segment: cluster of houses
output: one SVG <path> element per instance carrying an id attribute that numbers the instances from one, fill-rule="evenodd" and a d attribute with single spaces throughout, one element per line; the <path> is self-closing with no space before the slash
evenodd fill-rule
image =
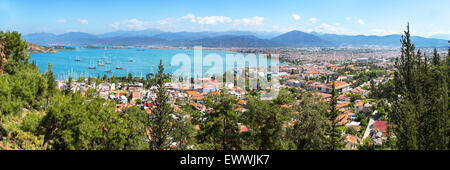
<path id="1" fill-rule="evenodd" d="M 280 67 L 279 72 L 275 73 L 261 74 L 255 70 L 249 70 L 250 74 L 254 74 L 260 76 L 276 75 L 281 80 L 285 82 L 280 85 L 280 88 L 295 88 L 304 91 L 312 91 L 324 101 L 328 102 L 331 98 L 332 83 L 333 81 L 337 92 L 339 93 L 337 106 L 340 112 L 338 118 L 339 124 L 348 127 L 353 127 L 356 131 L 360 131 L 365 128 L 361 127 L 361 123 L 356 121 L 357 115 L 361 113 L 369 115 L 374 102 L 369 100 L 365 100 L 368 95 L 369 90 L 363 86 L 370 86 L 370 82 L 366 82 L 356 87 L 352 85 L 356 80 L 353 75 L 338 75 L 337 70 L 344 68 L 360 71 L 368 70 L 363 66 L 332 64 L 324 62 L 319 63 L 309 62 L 305 62 L 300 65 L 284 65 Z M 137 106 L 144 110 L 149 114 L 154 107 L 154 102 L 156 98 L 156 91 L 157 87 L 153 86 L 149 89 L 145 89 L 143 83 L 133 83 L 129 84 L 117 83 L 117 84 L 105 82 L 96 85 L 95 82 L 87 83 L 74 82 L 69 86 L 63 81 L 57 81 L 57 87 L 60 89 L 66 89 L 70 87 L 73 91 L 80 91 L 84 96 L 89 89 L 95 89 L 95 95 L 104 99 L 115 100 L 117 104 L 116 109 L 119 112 L 128 107 L 133 106 Z M 178 109 L 177 100 L 181 100 L 190 106 L 194 109 L 204 113 L 209 111 L 203 101 L 208 94 L 220 93 L 220 89 L 226 89 L 230 95 L 238 97 L 238 106 L 235 111 L 245 113 L 247 102 L 246 97 L 247 93 L 244 89 L 234 86 L 234 83 L 228 82 L 219 82 L 212 78 L 196 78 L 196 83 L 189 85 L 174 82 L 164 84 L 169 95 L 170 103 L 176 112 Z M 376 121 L 371 130 L 371 137 L 375 144 L 381 144 L 385 136 L 387 123 L 382 121 Z M 361 140 L 358 136 L 344 133 L 346 143 L 345 147 L 349 149 L 356 149 L 357 145 Z M 383 76 L 376 79 L 374 83 L 382 83 L 390 79 Z M 352 101 L 351 95 L 360 95 L 363 99 Z M 244 124 L 240 124 L 241 128 L 241 132 L 247 132 L 248 128 Z M 287 126 L 293 126 L 295 122 L 293 119 Z M 261 89 L 260 93 L 266 92 Z M 294 104 L 299 104 L 297 100 Z M 195 129 L 200 129 L 196 125 Z M 334 77 L 332 81 L 329 78 Z M 286 105 L 284 107 L 290 107 Z"/>
<path id="2" fill-rule="evenodd" d="M 295 66 L 283 66 L 279 70 L 287 74 L 281 79 L 285 79 L 285 83 L 281 87 L 290 88 L 295 88 L 306 91 L 315 91 L 314 94 L 322 98 L 324 102 L 329 102 L 332 96 L 331 94 L 332 84 L 334 82 L 335 88 L 339 95 L 337 98 L 338 102 L 337 108 L 339 109 L 340 115 L 338 116 L 339 124 L 348 128 L 351 127 L 362 134 L 364 133 L 361 129 L 371 128 L 368 131 L 373 144 L 377 145 L 381 145 L 386 138 L 387 121 L 375 121 L 375 123 L 369 127 L 361 127 L 361 122 L 356 122 L 358 114 L 362 113 L 369 117 L 372 116 L 371 110 L 374 104 L 377 104 L 372 100 L 366 100 L 370 91 L 369 89 L 363 87 L 370 87 L 370 81 L 355 87 L 351 85 L 357 81 L 353 75 L 340 75 L 336 73 L 337 70 L 345 67 L 339 64 L 317 63 L 307 62 L 306 64 Z M 357 149 L 357 144 L 363 143 L 360 137 L 350 134 L 343 134 L 346 142 L 345 148 L 350 149 Z M 363 59 L 356 59 L 356 63 L 373 63 L 381 65 L 386 64 L 381 60 L 370 60 L 362 58 Z M 347 65 L 345 68 L 357 71 L 368 71 L 366 67 L 362 66 Z M 377 84 L 385 82 L 393 78 L 384 76 L 376 78 L 373 82 Z M 352 101 L 351 95 L 357 95 L 362 96 L 360 100 Z M 333 82 L 328 80 L 330 76 L 334 76 Z M 393 71 L 386 70 L 386 74 L 391 74 Z M 320 77 L 324 77 L 326 79 L 320 79 Z"/>

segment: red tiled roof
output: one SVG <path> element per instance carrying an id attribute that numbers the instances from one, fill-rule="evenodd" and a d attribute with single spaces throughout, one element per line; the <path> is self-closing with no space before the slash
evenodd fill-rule
<path id="1" fill-rule="evenodd" d="M 339 104 L 335 107 L 340 108 L 348 106 L 350 103 L 351 102 L 344 102 L 346 103 Z"/>
<path id="2" fill-rule="evenodd" d="M 335 84 L 336 89 L 339 89 L 347 86 L 350 85 L 345 82 L 341 81 L 340 81 L 336 81 L 334 82 Z M 328 84 L 330 85 L 330 88 L 332 86 L 332 82 Z"/>
<path id="3" fill-rule="evenodd" d="M 240 127 L 240 131 L 241 133 L 246 132 L 248 132 L 248 128 L 244 125 L 241 124 Z"/>
<path id="4" fill-rule="evenodd" d="M 356 107 L 360 107 L 364 105 L 364 101 L 362 100 L 358 100 L 355 104 L 354 106 Z"/>
<path id="5" fill-rule="evenodd" d="M 378 130 L 382 132 L 386 132 L 387 126 L 387 121 L 376 121 L 373 126 L 374 130 Z"/>
<path id="6" fill-rule="evenodd" d="M 247 102 L 243 100 L 239 100 L 238 104 L 245 105 L 247 104 Z"/>
<path id="7" fill-rule="evenodd" d="M 352 143 L 356 143 L 357 142 L 357 138 L 355 136 L 351 135 L 347 135 L 346 138 L 346 140 Z"/>

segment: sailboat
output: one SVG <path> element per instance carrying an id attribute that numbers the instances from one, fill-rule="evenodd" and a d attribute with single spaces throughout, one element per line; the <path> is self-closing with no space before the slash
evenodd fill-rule
<path id="1" fill-rule="evenodd" d="M 98 66 L 105 66 L 102 62 L 98 62 Z"/>
<path id="2" fill-rule="evenodd" d="M 75 61 L 79 62 L 77 61 L 81 61 L 81 59 L 77 56 L 75 60 Z"/>
<path id="3" fill-rule="evenodd" d="M 110 73 L 113 71 L 110 69 L 110 66 L 107 66 L 105 71 L 103 72 Z"/>
<path id="4" fill-rule="evenodd" d="M 101 59 L 99 59 L 98 62 L 98 66 L 104 67 L 103 66 L 105 65 L 103 64 Z M 106 53 L 106 45 L 105 48 L 104 54 L 102 58 L 106 58 L 108 57 L 105 57 Z"/>
<path id="5" fill-rule="evenodd" d="M 105 46 L 104 50 L 104 54 L 102 58 L 105 59 L 107 59 L 106 55 L 106 51 L 107 47 Z"/>
<path id="6" fill-rule="evenodd" d="M 119 65 L 115 68 L 118 70 L 123 70 L 123 67 Z"/>
<path id="7" fill-rule="evenodd" d="M 93 62 L 91 62 L 89 67 L 87 68 L 90 69 L 97 69 L 95 68 L 97 67 L 93 66 Z"/>
<path id="8" fill-rule="evenodd" d="M 135 61 L 131 58 L 130 57 L 128 61 L 130 62 L 134 62 Z"/>

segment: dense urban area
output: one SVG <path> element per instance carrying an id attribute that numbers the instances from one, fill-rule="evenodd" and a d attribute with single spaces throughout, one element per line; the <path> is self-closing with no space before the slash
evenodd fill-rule
<path id="1" fill-rule="evenodd" d="M 279 95 L 274 100 L 266 100 L 262 96 L 274 89 L 260 87 L 250 88 L 247 82 L 244 88 L 236 86 L 235 82 L 223 83 L 215 77 L 195 78 L 200 84 L 188 86 L 173 82 L 170 75 L 164 73 L 164 65 L 160 64 L 156 75 L 148 74 L 145 78 L 129 76 L 125 77 L 80 77 L 76 79 L 56 80 L 50 63 L 45 73 L 40 74 L 34 61 L 29 61 L 27 44 L 18 32 L 0 32 L 0 150 L 7 150 L 147 150 L 397 150 L 447 150 L 450 146 L 450 131 L 448 94 L 450 73 L 450 49 L 416 49 L 410 39 L 409 25 L 401 38 L 401 49 L 280 48 L 224 49 L 237 52 L 265 54 L 279 54 L 282 62 L 277 73 L 258 72 L 259 68 L 240 68 L 247 73 L 238 78 L 246 79 L 251 74 L 265 78 L 275 76 L 279 79 Z M 51 52 L 56 49 L 43 49 Z"/>

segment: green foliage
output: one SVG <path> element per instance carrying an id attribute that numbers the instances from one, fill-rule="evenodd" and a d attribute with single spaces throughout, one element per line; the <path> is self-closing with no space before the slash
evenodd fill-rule
<path id="1" fill-rule="evenodd" d="M 247 143 L 252 149 L 269 150 L 276 150 L 285 149 L 283 143 L 286 139 L 285 140 L 286 133 L 282 126 L 287 123 L 290 118 L 291 111 L 285 108 L 281 108 L 277 102 L 267 101 L 263 101 L 258 97 L 249 97 L 247 107 L 248 111 L 244 113 L 241 117 L 242 121 L 249 129 L 249 131 L 244 138 Z"/>
<path id="2" fill-rule="evenodd" d="M 229 94 L 225 89 L 222 89 L 219 95 L 209 95 L 205 100 L 205 104 L 208 108 L 212 108 L 209 112 L 205 114 L 203 118 L 204 120 L 202 124 L 200 124 L 200 130 L 197 136 L 197 140 L 201 149 L 223 150 L 240 149 L 241 146 L 240 129 L 238 122 L 239 116 L 236 110 L 237 99 Z"/>
<path id="3" fill-rule="evenodd" d="M 140 99 L 136 99 L 136 104 L 140 105 L 141 103 L 142 105 L 142 100 Z"/>
<path id="4" fill-rule="evenodd" d="M 62 95 L 56 95 L 51 98 L 52 103 L 49 108 L 48 112 L 41 122 L 39 132 L 44 135 L 44 149 L 67 150 L 97 150 L 99 149 L 105 150 L 115 149 L 113 150 L 132 149 L 141 149 L 145 146 L 144 125 L 143 118 L 139 115 L 145 115 L 143 112 L 136 108 L 125 109 L 124 113 L 118 113 L 114 111 L 114 103 L 98 98 L 88 101 L 84 100 L 78 93 L 72 96 Z"/>
<path id="5" fill-rule="evenodd" d="M 42 117 L 42 115 L 41 115 L 36 112 L 30 112 L 32 113 L 28 113 L 23 119 L 23 122 L 20 127 L 23 131 L 25 131 L 33 133 L 33 134 L 37 133 L 37 131 L 39 127 L 39 122 L 41 121 Z"/>
<path id="6" fill-rule="evenodd" d="M 332 150 L 337 150 L 342 148 L 343 144 L 343 140 L 341 134 L 341 130 L 339 129 L 340 125 L 338 124 L 341 120 L 338 117 L 340 113 L 340 112 L 337 108 L 337 98 L 338 94 L 336 90 L 334 80 L 332 83 L 332 89 L 331 93 L 332 97 L 330 103 L 330 107 L 329 109 L 330 111 L 327 116 L 330 122 L 330 124 L 327 131 L 327 135 L 329 136 L 329 144 L 327 149 Z"/>
<path id="7" fill-rule="evenodd" d="M 150 149 L 157 150 L 161 150 L 168 149 L 172 142 L 169 137 L 172 137 L 174 132 L 173 124 L 176 123 L 171 115 L 173 115 L 173 111 L 168 101 L 169 101 L 168 94 L 164 86 L 164 77 L 163 79 L 164 71 L 164 67 L 160 59 L 160 64 L 158 68 L 159 70 L 156 76 L 156 83 L 158 87 L 156 92 L 157 96 L 155 103 L 156 108 L 152 110 L 152 113 L 149 125 L 150 137 Z"/>
<path id="8" fill-rule="evenodd" d="M 296 99 L 294 95 L 295 94 L 293 94 L 287 89 L 281 89 L 279 92 L 278 96 L 277 97 L 274 101 L 275 104 L 282 105 L 288 104 L 292 102 Z"/>
<path id="9" fill-rule="evenodd" d="M 379 84 L 377 88 L 377 92 L 375 94 L 374 92 L 374 97 L 378 99 L 385 99 L 392 100 L 396 98 L 397 97 L 395 92 L 394 81 L 392 81 L 390 80 L 385 83 Z"/>
<path id="10" fill-rule="evenodd" d="M 350 134 L 355 136 L 359 136 L 361 134 L 353 127 L 348 127 L 347 129 L 346 127 L 346 132 L 345 130 L 346 134 Z"/>
<path id="11" fill-rule="evenodd" d="M 448 69 L 435 64 L 440 64 L 436 52 L 432 66 L 425 60 L 423 55 L 419 50 L 415 53 L 415 48 L 410 39 L 409 24 L 402 38 L 401 56 L 396 59 L 395 66 L 396 70 L 394 80 L 396 96 L 392 99 L 393 101 L 392 111 L 389 117 L 395 125 L 394 132 L 397 137 L 397 145 L 398 149 L 410 150 L 419 149 L 433 150 L 438 149 L 448 149 L 449 145 L 449 137 L 450 131 L 448 105 L 448 75 Z"/>
<path id="12" fill-rule="evenodd" d="M 193 146 L 195 142 L 194 140 L 195 138 L 195 131 L 193 127 L 192 122 L 188 119 L 185 119 L 181 120 L 175 124 L 173 136 L 175 142 L 176 140 L 178 145 L 176 149 L 182 150 L 193 149 Z"/>
<path id="13" fill-rule="evenodd" d="M 53 94 L 56 89 L 56 83 L 53 71 L 52 70 L 52 66 L 49 62 L 48 65 L 48 66 L 46 71 L 43 76 L 46 78 L 47 82 L 47 86 L 49 93 Z"/>
<path id="14" fill-rule="evenodd" d="M 296 121 L 294 126 L 289 134 L 296 146 L 298 150 L 324 150 L 328 148 L 328 140 L 326 136 L 326 132 L 329 125 L 328 120 L 326 116 L 327 110 L 327 105 L 321 102 L 316 104 L 312 101 L 319 100 L 317 96 L 313 96 L 310 92 L 304 95 L 304 97 L 301 106 L 297 109 L 298 113 L 294 117 Z"/>
<path id="15" fill-rule="evenodd" d="M 383 72 L 378 70 L 371 70 L 367 71 L 363 71 L 358 73 L 354 75 L 354 79 L 358 81 L 351 86 L 355 87 L 359 86 L 366 82 L 374 79 L 383 75 Z"/>

